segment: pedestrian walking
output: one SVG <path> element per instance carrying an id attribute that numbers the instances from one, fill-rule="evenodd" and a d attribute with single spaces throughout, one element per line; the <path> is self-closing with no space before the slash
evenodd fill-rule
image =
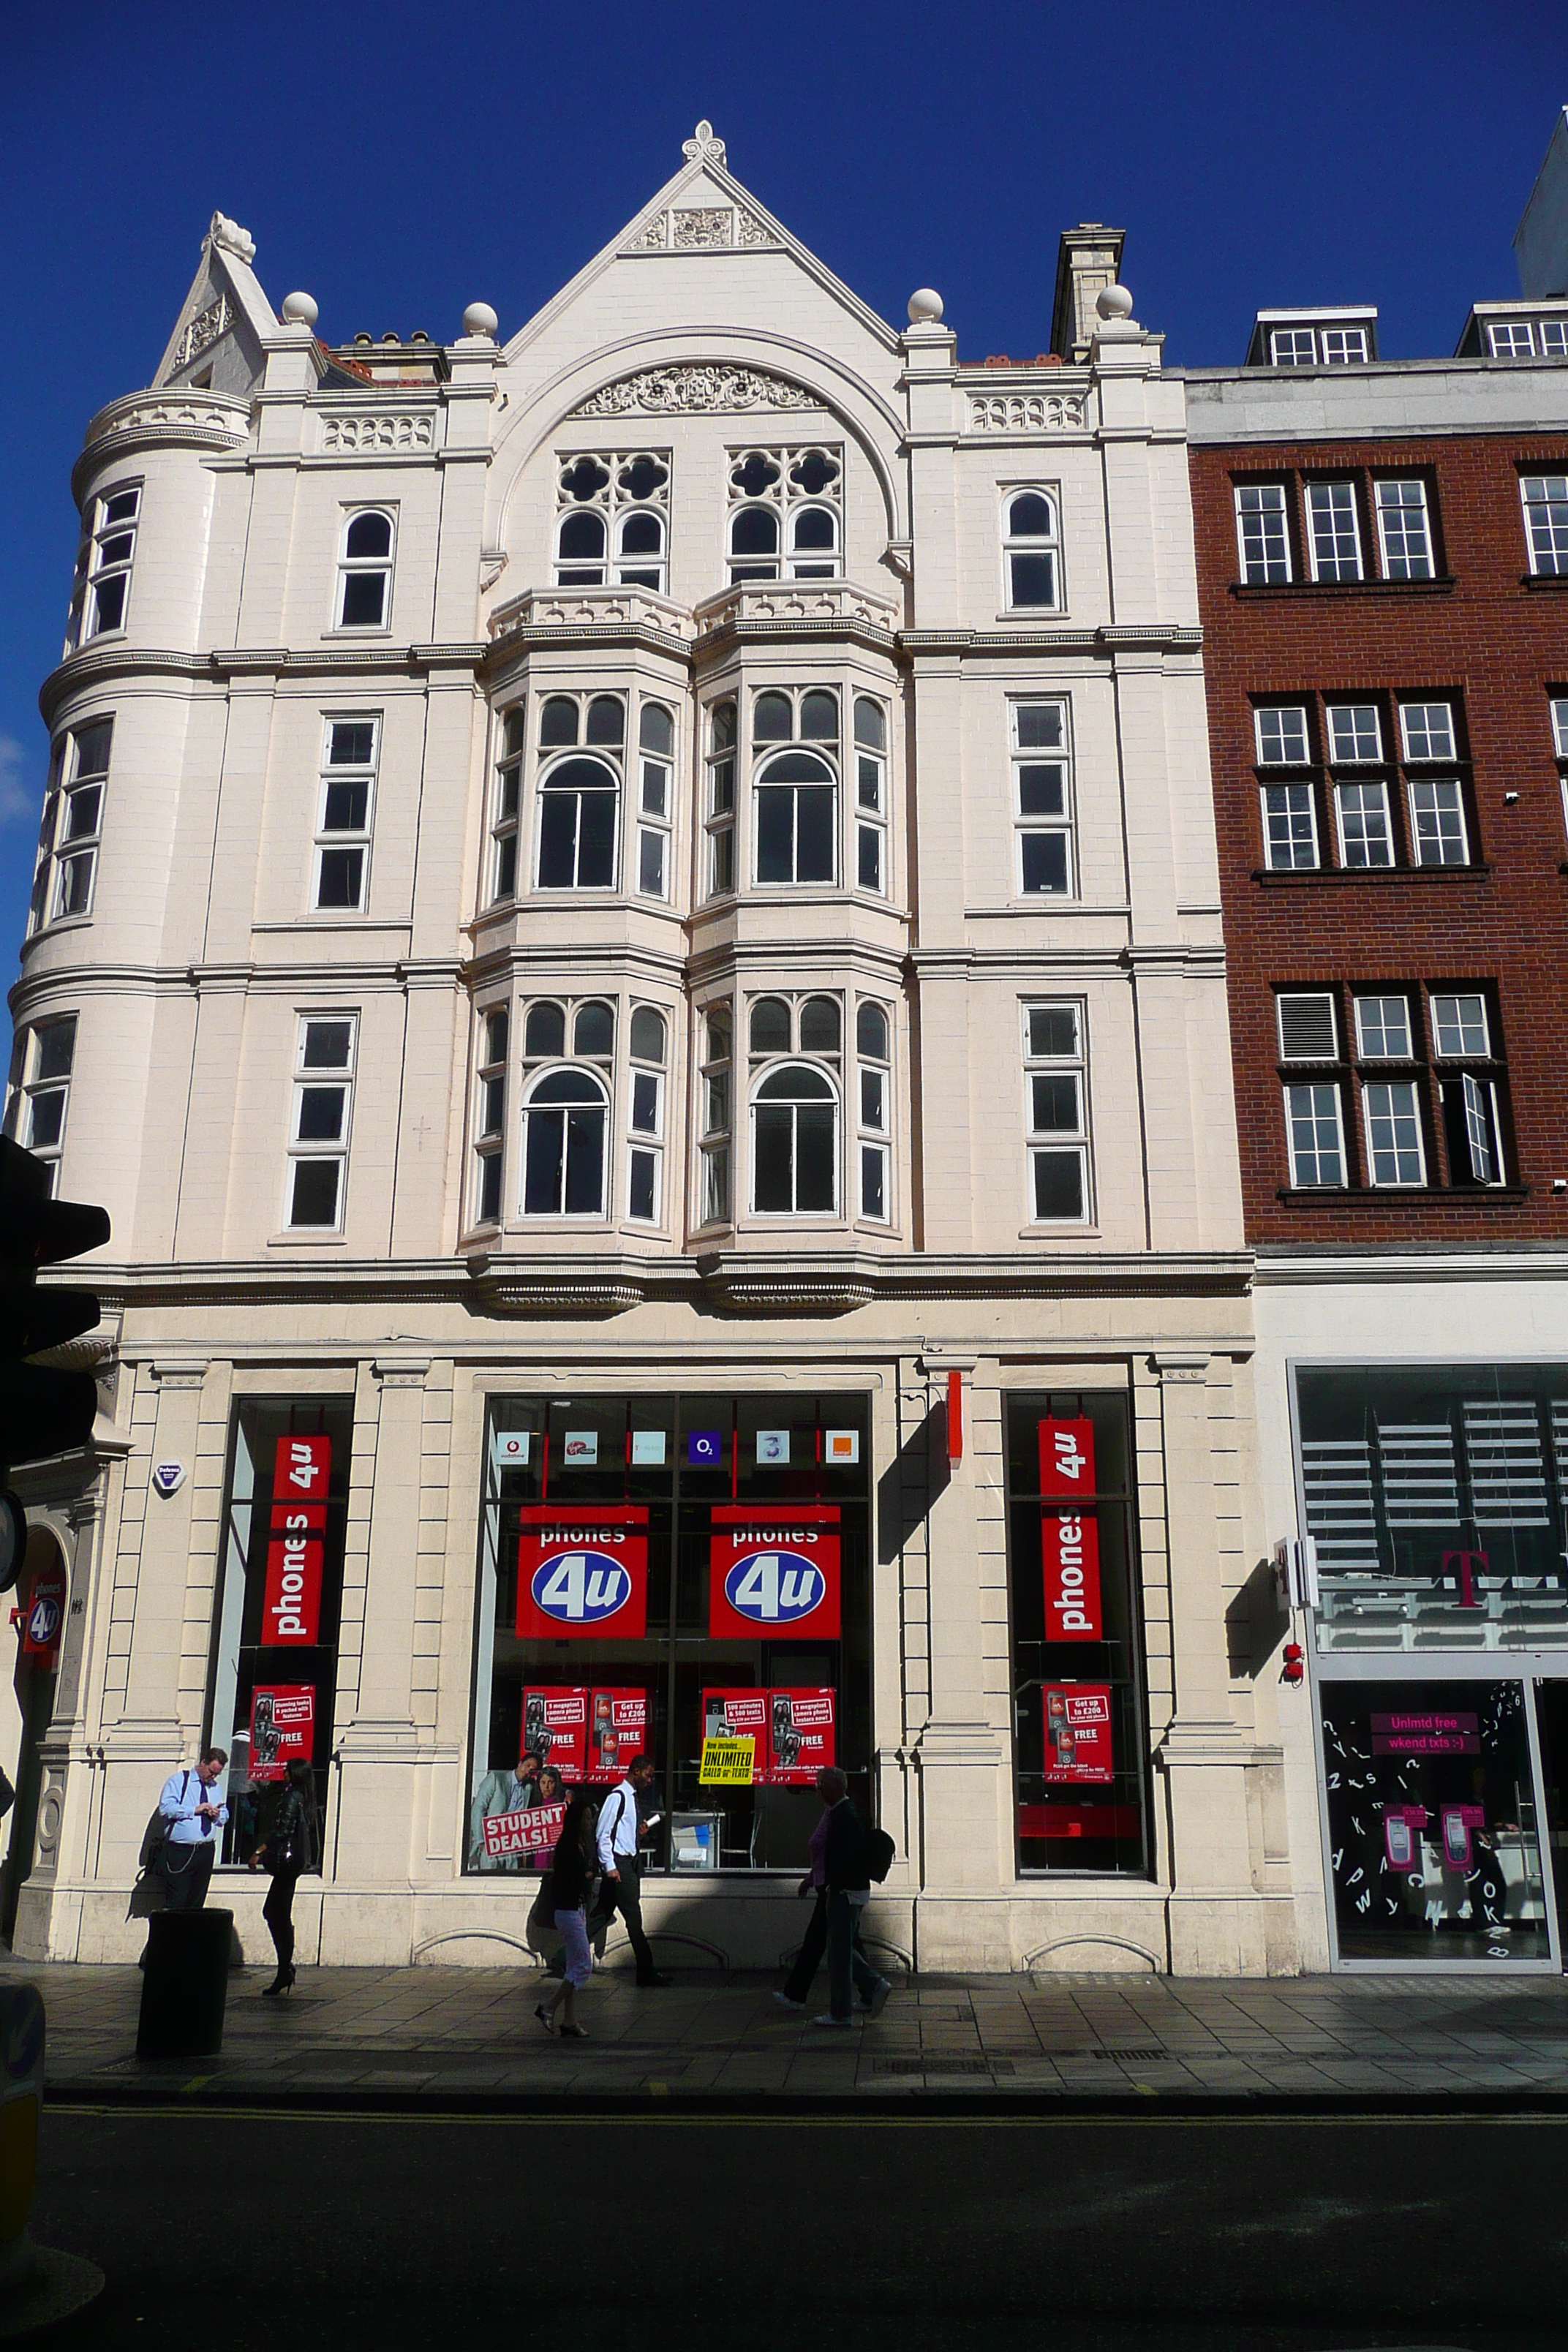
<path id="1" fill-rule="evenodd" d="M 228 1753 L 219 1746 L 204 1749 L 195 1767 L 174 1771 L 164 1784 L 157 1809 L 165 1825 L 159 1866 L 165 1885 L 165 1907 L 171 1911 L 197 1910 L 204 1906 L 218 1846 L 214 1832 L 228 1822 L 228 1806 L 211 1793 L 227 1768 Z"/>
<path id="2" fill-rule="evenodd" d="M 274 1981 L 263 1990 L 263 1997 L 281 1996 L 291 1990 L 296 1979 L 292 1905 L 299 1876 L 319 1867 L 321 1850 L 311 1765 L 298 1757 L 288 1763 L 285 1786 L 265 1841 L 251 1853 L 251 1869 L 264 1865 L 271 1872 L 271 1885 L 262 1911 L 275 1947 L 278 1965 Z"/>
<path id="3" fill-rule="evenodd" d="M 564 1970 L 562 1981 L 536 2008 L 535 2014 L 547 2031 L 567 2038 L 589 2038 L 576 2018 L 575 1995 L 593 1972 L 594 1961 L 588 1940 L 586 1908 L 595 1860 L 591 1802 L 587 1791 L 579 1790 L 570 1799 L 550 1864 L 554 1924 L 564 1943 Z M 564 2010 L 559 2028 L 553 2023 L 557 2008 Z"/>
<path id="4" fill-rule="evenodd" d="M 861 1915 L 869 1897 L 871 1875 L 868 1832 L 848 1798 L 847 1777 L 839 1768 L 828 1766 L 818 1774 L 817 1786 L 824 1803 L 826 1825 L 823 1844 L 830 2008 L 813 2021 L 823 2028 L 848 2028 L 853 2024 L 852 1985 L 858 1988 L 868 2017 L 879 2016 L 890 1993 L 891 1986 L 870 1967 L 860 1941 Z"/>
<path id="5" fill-rule="evenodd" d="M 651 1787 L 655 1771 L 652 1759 L 639 1754 L 630 1760 L 624 1779 L 606 1798 L 599 1814 L 597 1835 L 598 1864 L 604 1874 L 591 1927 L 600 1951 L 617 1911 L 625 1922 L 634 1955 L 637 1985 L 648 1989 L 667 1987 L 672 1979 L 658 1969 L 643 1927 L 640 1906 L 641 1863 L 637 1849 L 640 1829 L 652 1826 L 661 1818 L 657 1811 L 639 1821 L 638 1798 Z"/>

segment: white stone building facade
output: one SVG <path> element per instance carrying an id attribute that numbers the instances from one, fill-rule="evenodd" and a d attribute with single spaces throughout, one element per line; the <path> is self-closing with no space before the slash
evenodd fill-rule
<path id="1" fill-rule="evenodd" d="M 13 1891 L 23 1952 L 123 1958 L 140 1832 L 163 1775 L 207 1737 L 229 1747 L 235 1865 L 301 1690 L 328 1830 L 324 1876 L 300 1890 L 301 1957 L 331 1962 L 521 1959 L 532 1881 L 485 1843 L 522 1729 L 544 1721 L 581 1769 L 575 1697 L 655 1754 L 663 1801 L 644 1907 L 664 1958 L 769 1966 L 799 1935 L 793 1894 L 813 1801 L 778 1732 L 826 1693 L 837 1754 L 899 1845 L 871 1933 L 917 1967 L 1289 1969 L 1298 1960 L 1273 1685 L 1247 1622 L 1258 1557 L 1248 1262 L 1242 1239 L 1182 388 L 1110 280 L 1121 241 L 1065 240 L 1057 354 L 1006 372 L 961 364 L 934 297 L 889 329 L 733 179 L 707 125 L 647 211 L 509 341 L 477 304 L 455 344 L 324 346 L 305 297 L 271 309 L 245 233 L 217 215 L 158 381 L 93 419 L 74 481 L 85 524 L 69 647 L 43 690 L 53 761 L 8 1118 L 114 1225 L 101 1265 L 103 1412 L 89 1452 L 27 1474 L 42 1547 L 58 1546 L 70 1588 L 59 1670 L 35 1707 L 37 1853 Z M 836 1543 L 818 1612 L 742 1627 L 709 1559 L 750 1510 L 758 1540 Z M 549 1632 L 520 1556 L 552 1513 L 636 1594 L 637 1627 Z M 279 1442 L 311 1439 L 306 1638 L 276 1639 Z M 702 1782 L 700 1743 L 726 1694 L 767 1694 L 752 1790 Z M 238 1866 L 217 1876 L 247 1949 L 260 1938 L 260 1886 Z M 1100 1591 L 1067 1632 L 1060 1580 L 1087 1540 Z M 1094 1484 L 1086 1506 L 1038 1466 L 1055 1442 Z"/>

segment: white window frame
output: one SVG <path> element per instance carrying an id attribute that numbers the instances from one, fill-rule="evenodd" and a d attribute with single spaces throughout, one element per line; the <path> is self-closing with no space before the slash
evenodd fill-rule
<path id="1" fill-rule="evenodd" d="M 730 584 L 789 578 L 801 581 L 843 576 L 845 542 L 845 449 L 842 444 L 816 442 L 795 446 L 765 447 L 750 443 L 727 449 L 727 496 L 723 531 L 724 560 Z M 737 552 L 732 545 L 736 522 L 742 514 L 753 511 L 769 513 L 774 526 L 774 552 Z M 806 508 L 827 511 L 834 531 L 832 549 L 796 549 L 795 515 Z M 808 465 L 820 478 L 814 490 L 797 478 Z M 748 489 L 738 478 L 750 469 L 757 485 Z"/>
<path id="2" fill-rule="evenodd" d="M 1083 1228 L 1092 1223 L 1093 1213 L 1088 1067 L 1087 1003 L 1082 999 L 1028 1000 L 1022 1004 L 1022 1061 L 1026 1150 L 1026 1224 L 1039 1229 Z M 1042 1213 L 1039 1203 L 1042 1168 L 1047 1161 L 1077 1162 L 1079 1211 L 1058 1215 Z M 1076 1097 L 1077 1119 L 1073 1125 L 1036 1125 L 1038 1099 L 1036 1080 L 1045 1083 L 1070 1081 Z M 1044 1024 L 1065 1014 L 1071 1020 L 1070 1045 L 1052 1050 Z"/>
<path id="3" fill-rule="evenodd" d="M 381 712 L 324 713 L 311 898 L 311 910 L 333 916 L 362 913 L 368 908 L 372 835 L 382 735 Z M 358 857 L 358 889 L 353 898 L 324 903 L 322 893 L 326 857 L 336 853 Z M 328 825 L 333 787 L 364 787 L 363 823 L 352 827 Z M 335 762 L 332 756 L 338 729 L 367 728 L 371 733 L 369 761 Z"/>
<path id="4" fill-rule="evenodd" d="M 751 1171 L 751 1214 L 760 1218 L 784 1217 L 823 1222 L 840 1217 L 843 1188 L 842 1161 L 844 1125 L 841 1074 L 827 1058 L 818 1055 L 791 1053 L 769 1056 L 751 1078 L 748 1087 Z M 804 1108 L 819 1108 L 822 1097 L 761 1098 L 761 1088 L 779 1075 L 797 1068 L 808 1071 L 826 1085 L 831 1108 L 831 1155 L 832 1199 L 826 1207 L 802 1208 L 796 1205 L 800 1184 L 799 1112 Z M 787 1208 L 759 1206 L 757 1197 L 760 1160 L 757 1135 L 759 1112 L 786 1109 L 790 1112 L 790 1187 L 793 1203 Z"/>
<path id="5" fill-rule="evenodd" d="M 1306 705 L 1299 702 L 1260 704 L 1254 709 L 1254 726 L 1258 766 L 1275 768 L 1306 767 L 1310 765 L 1310 734 Z M 1271 751 L 1266 739 L 1265 721 L 1270 719 L 1284 719 L 1288 714 L 1299 719 L 1301 748 L 1299 757 L 1285 751 L 1277 754 Z M 1282 725 L 1279 730 L 1282 743 L 1286 731 Z"/>
<path id="6" fill-rule="evenodd" d="M 1407 766 L 1454 762 L 1458 756 L 1453 704 L 1444 697 L 1434 700 L 1407 699 L 1399 705 L 1399 721 L 1404 759 Z M 1436 748 L 1431 748 L 1433 733 L 1429 714 L 1441 713 L 1447 739 Z M 1422 714 L 1419 724 L 1421 741 L 1419 747 L 1414 739 L 1415 730 L 1412 723 L 1415 714 Z"/>
<path id="7" fill-rule="evenodd" d="M 740 698 L 734 694 L 720 697 L 706 709 L 705 722 L 709 749 L 705 765 L 703 899 L 734 896 L 738 887 L 737 840 L 740 761 Z"/>
<path id="8" fill-rule="evenodd" d="M 123 635 L 128 625 L 130 597 L 144 483 L 139 478 L 110 485 L 94 499 L 79 551 L 67 641 L 68 651 L 99 637 Z M 103 588 L 109 583 L 119 583 L 120 611 L 111 622 L 100 620 L 100 600 Z M 111 517 L 111 508 L 123 509 Z"/>
<path id="9" fill-rule="evenodd" d="M 491 859 L 489 905 L 508 903 L 521 896 L 519 872 L 522 851 L 521 816 L 527 749 L 527 703 L 521 701 L 497 715 L 499 754 L 496 762 L 490 853 Z"/>
<path id="10" fill-rule="evenodd" d="M 1368 340 L 1366 328 L 1361 324 L 1335 328 L 1325 327 L 1321 331 L 1321 349 L 1322 364 L 1335 366 L 1366 363 L 1368 357 Z"/>
<path id="11" fill-rule="evenodd" d="M 698 1081 L 695 1124 L 697 1131 L 697 1226 L 729 1225 L 731 1217 L 733 1161 L 733 1108 L 735 1010 L 732 1001 L 727 997 L 711 1000 L 696 1008 Z"/>
<path id="12" fill-rule="evenodd" d="M 1348 1180 L 1344 1139 L 1342 1087 L 1337 1078 L 1284 1082 L 1282 1089 L 1290 1189 L 1321 1191 L 1345 1190 Z M 1332 1151 L 1338 1166 L 1338 1174 L 1331 1178 L 1304 1173 L 1304 1157 L 1298 1150 L 1297 1099 L 1310 1097 L 1306 1115 L 1310 1118 L 1313 1133 L 1311 1158 L 1317 1162 L 1326 1156 L 1320 1134 L 1320 1125 L 1326 1109 L 1331 1109 L 1333 1128 Z"/>
<path id="13" fill-rule="evenodd" d="M 1531 576 L 1551 577 L 1568 575 L 1568 475 L 1521 476 L 1521 491 L 1529 566 Z M 1543 528 L 1538 538 L 1535 520 L 1540 517 Z"/>
<path id="14" fill-rule="evenodd" d="M 1234 485 L 1239 572 L 1243 584 L 1289 584 L 1292 578 L 1286 485 L 1277 482 L 1246 482 Z"/>
<path id="15" fill-rule="evenodd" d="M 29 1025 L 22 1044 L 20 1099 L 11 1108 L 17 1140 L 48 1169 L 50 1195 L 58 1192 L 59 1168 L 64 1151 L 79 1015 L 73 1012 L 44 1018 Z"/>
<path id="16" fill-rule="evenodd" d="M 1269 337 L 1270 364 L 1277 367 L 1310 366 L 1318 364 L 1319 354 L 1317 336 L 1313 328 L 1298 326 L 1271 329 Z M 1298 346 L 1305 340 L 1305 352 Z"/>
<path id="17" fill-rule="evenodd" d="M 1568 357 L 1568 317 L 1560 316 L 1536 320 L 1539 355 L 1543 359 Z"/>
<path id="18" fill-rule="evenodd" d="M 613 1148 L 613 1087 L 601 1058 L 570 1055 L 544 1063 L 529 1072 L 521 1089 L 519 1199 L 518 1215 L 531 1223 L 561 1222 L 605 1223 L 609 1213 L 608 1203 L 614 1185 Z M 570 1176 L 570 1114 L 595 1109 L 601 1118 L 598 1201 L 592 1208 L 567 1208 L 566 1191 Z M 527 1205 L 531 1120 L 559 1116 L 563 1123 L 563 1143 L 559 1176 L 559 1207 L 532 1210 Z M 592 1081 L 597 1090 L 595 1097 L 568 1102 L 550 1102 L 538 1099 L 544 1082 L 561 1075 Z"/>
<path id="19" fill-rule="evenodd" d="M 858 690 L 851 692 L 851 753 L 855 780 L 853 824 L 855 835 L 854 888 L 882 898 L 890 897 L 889 807 L 889 713 L 887 705 L 879 698 Z M 866 867 L 868 861 L 874 868 L 873 878 L 867 879 Z M 875 715 L 875 728 L 868 716 L 863 722 L 861 711 Z"/>
<path id="20" fill-rule="evenodd" d="M 772 686 L 751 694 L 747 713 L 750 751 L 748 817 L 751 830 L 749 870 L 752 887 L 761 890 L 837 889 L 843 887 L 845 847 L 843 836 L 845 795 L 842 759 L 845 690 L 836 682 L 801 687 Z M 827 877 L 800 877 L 800 793 L 831 789 L 830 872 Z M 765 792 L 788 793 L 792 797 L 791 873 L 788 877 L 761 877 L 760 867 L 763 848 L 762 794 Z M 770 696 L 781 698 L 790 708 L 792 734 L 786 739 L 756 737 L 756 715 L 759 703 Z M 829 787 L 819 779 L 770 781 L 770 769 L 784 756 L 809 754 L 821 760 L 829 772 Z M 832 738 L 805 734 L 802 722 L 805 701 L 813 695 L 831 697 L 836 710 L 836 730 Z"/>
<path id="21" fill-rule="evenodd" d="M 1411 1061 L 1414 1057 L 1413 1034 L 1409 997 L 1401 992 L 1386 994 L 1357 994 L 1354 999 L 1354 1014 L 1358 1059 L 1368 1061 Z M 1384 1008 L 1399 1006 L 1403 1018 L 1402 1044 L 1391 1045 L 1388 1041 L 1389 1024 Z"/>
<path id="22" fill-rule="evenodd" d="M 534 775 L 531 883 L 533 892 L 552 901 L 584 894 L 613 896 L 621 890 L 626 847 L 624 834 L 627 797 L 629 697 L 622 690 L 567 690 L 551 688 L 538 696 L 532 723 L 537 744 Z M 557 789 L 551 780 L 574 760 L 600 763 L 612 780 L 614 805 L 610 828 L 611 861 L 606 880 L 584 882 L 580 878 L 584 847 L 584 800 L 597 789 L 584 783 Z M 573 833 L 573 879 L 563 882 L 544 882 L 542 870 L 547 811 L 573 796 L 578 804 Z M 569 705 L 575 712 L 575 738 L 571 743 L 543 742 L 544 713 L 554 704 Z M 593 710 L 598 704 L 613 705 L 619 716 L 619 735 L 613 742 L 593 738 Z"/>
<path id="23" fill-rule="evenodd" d="M 1266 869 L 1272 871 L 1307 871 L 1319 869 L 1321 862 L 1317 820 L 1316 791 L 1310 780 L 1266 783 L 1259 786 L 1259 801 Z M 1306 831 L 1304 838 L 1299 830 L 1304 816 Z M 1304 848 L 1308 855 L 1295 854 Z"/>
<path id="24" fill-rule="evenodd" d="M 1430 580 L 1436 577 L 1435 555 L 1427 488 L 1421 477 L 1376 477 L 1373 483 L 1373 505 L 1378 534 L 1379 558 L 1383 578 L 1392 580 Z M 1418 527 L 1412 530 L 1412 518 Z"/>
<path id="25" fill-rule="evenodd" d="M 1060 494 L 1056 487 L 1037 480 L 1008 483 L 1001 487 L 1000 541 L 1002 554 L 1002 611 L 1008 616 L 1063 612 L 1065 604 Z M 1015 594 L 1014 557 L 1044 557 L 1049 569 L 1050 594 L 1045 599 L 1020 603 Z M 1051 521 L 1045 533 L 1016 533 L 1011 523 L 1014 502 L 1028 495 L 1044 500 Z"/>
<path id="26" fill-rule="evenodd" d="M 1362 1080 L 1361 1087 L 1366 1172 L 1368 1186 L 1376 1190 L 1425 1189 L 1427 1181 L 1419 1083 L 1413 1078 Z M 1385 1123 L 1389 1130 L 1387 1141 L 1378 1143 L 1375 1122 Z M 1385 1165 L 1392 1160 L 1394 1173 L 1379 1173 L 1380 1158 Z M 1402 1137 L 1399 1127 L 1407 1120 L 1412 1135 Z"/>
<path id="27" fill-rule="evenodd" d="M 668 583 L 670 528 L 671 451 L 643 448 L 633 450 L 557 450 L 556 455 L 556 513 L 552 534 L 552 573 L 556 586 L 632 585 L 662 594 Z M 583 513 L 590 515 L 600 524 L 604 552 L 597 558 L 568 556 L 562 553 L 562 540 L 569 522 Z M 623 543 L 627 520 L 637 515 L 650 515 L 659 525 L 658 553 L 626 551 Z M 592 492 L 568 479 L 584 462 L 602 468 L 606 478 Z M 640 497 L 626 479 L 634 467 L 651 466 L 663 478 L 645 483 Z"/>
<path id="28" fill-rule="evenodd" d="M 1530 359 L 1536 355 L 1536 344 L 1533 321 L 1526 320 L 1489 320 L 1487 330 L 1489 356 L 1494 359 Z"/>
<path id="29" fill-rule="evenodd" d="M 334 1009 L 299 1013 L 281 1231 L 329 1236 L 343 1233 L 346 1209 L 346 1173 L 351 1138 L 353 1101 L 357 1066 L 359 1011 Z M 298 1173 L 302 1168 L 326 1163 L 336 1166 L 335 1211 L 333 1220 L 295 1220 Z M 333 1138 L 302 1135 L 308 1097 L 334 1090 L 342 1092 L 339 1129 Z M 347 1057 L 342 1064 L 309 1061 L 314 1029 L 345 1024 L 348 1030 Z"/>
<path id="30" fill-rule="evenodd" d="M 1376 704 L 1335 701 L 1325 704 L 1329 764 L 1336 770 L 1346 767 L 1372 767 L 1384 764 L 1381 714 Z M 1362 728 L 1352 723 L 1350 750 L 1342 749 L 1335 724 L 1336 715 L 1342 712 L 1352 714 L 1352 721 L 1369 714 L 1373 722 L 1370 750 L 1363 745 Z"/>
<path id="31" fill-rule="evenodd" d="M 1568 835 L 1568 696 L 1550 697 L 1550 713 L 1554 750 L 1559 767 L 1560 790 L 1562 797 L 1565 835 Z"/>
<path id="32" fill-rule="evenodd" d="M 391 630 L 393 591 L 398 534 L 398 510 L 395 503 L 367 501 L 342 509 L 337 581 L 333 607 L 333 633 L 357 636 L 386 635 Z M 344 619 L 349 581 L 379 573 L 384 581 L 381 614 L 376 621 L 356 622 Z M 374 515 L 388 524 L 389 544 L 385 555 L 351 556 L 347 547 L 353 526 L 363 517 Z"/>
<path id="33" fill-rule="evenodd" d="M 1394 849 L 1387 782 L 1380 778 L 1358 777 L 1336 780 L 1333 790 L 1340 866 L 1344 871 L 1384 871 L 1394 866 Z M 1382 812 L 1382 845 L 1386 854 L 1380 857 L 1351 855 L 1348 820 L 1353 815 L 1361 819 L 1362 839 L 1358 845 L 1363 849 L 1372 845 L 1375 835 L 1365 821 L 1375 808 Z M 1353 812 L 1348 804 L 1353 794 L 1360 804 Z"/>
<path id="34" fill-rule="evenodd" d="M 891 1150 L 893 1023 L 891 1006 L 879 999 L 861 998 L 854 1005 L 854 1071 L 857 1147 L 856 1189 L 858 1221 L 887 1226 L 893 1224 Z M 862 1018 L 868 1012 L 879 1016 L 882 1024 L 884 1050 L 879 1055 L 862 1047 Z M 873 1186 L 880 1196 L 880 1208 L 867 1204 Z"/>
<path id="35" fill-rule="evenodd" d="M 1445 1062 L 1468 1060 L 1493 1060 L 1489 1032 L 1489 1014 L 1484 992 L 1473 990 L 1429 990 L 1434 1058 Z M 1479 1020 L 1479 1044 L 1466 1033 L 1470 1020 Z M 1458 1008 L 1452 1015 L 1446 1014 L 1440 1008 Z M 1463 1009 L 1473 1006 L 1479 1009 L 1474 1015 Z M 1445 1030 L 1456 1041 L 1445 1043 Z"/>
<path id="36" fill-rule="evenodd" d="M 1008 698 L 1014 832 L 1014 888 L 1016 898 L 1029 904 L 1054 899 L 1071 900 L 1077 894 L 1070 697 L 1030 695 Z M 1029 888 L 1026 877 L 1027 845 L 1037 840 L 1062 843 L 1063 883 L 1060 889 Z M 1027 770 L 1060 770 L 1061 813 L 1025 812 L 1024 800 Z M 1026 744 L 1026 714 L 1047 714 L 1046 740 L 1037 744 Z M 1049 740 L 1049 719 L 1055 719 L 1058 740 Z"/>
<path id="37" fill-rule="evenodd" d="M 626 1212 L 628 1220 L 651 1228 L 663 1224 L 665 1214 L 664 1178 L 666 1162 L 668 1079 L 670 1015 L 665 1007 L 633 1000 L 626 1022 L 627 1038 Z M 660 1024 L 660 1050 L 658 1061 L 636 1051 L 635 1034 L 640 1014 L 653 1014 Z M 652 1206 L 645 1214 L 633 1206 L 640 1160 L 650 1164 Z M 642 1104 L 651 1098 L 652 1118 L 638 1120 Z"/>
<path id="38" fill-rule="evenodd" d="M 505 1171 L 508 1078 L 510 1071 L 510 1006 L 505 1002 L 476 1008 L 478 1030 L 474 1148 L 476 1162 L 473 1223 L 477 1226 L 503 1223 L 505 1217 Z M 493 1202 L 486 1198 L 493 1191 Z"/>
<path id="39" fill-rule="evenodd" d="M 636 892 L 640 896 L 668 903 L 673 888 L 674 783 L 678 744 L 677 714 L 671 706 L 652 697 L 640 699 L 637 709 L 636 854 Z M 660 733 L 660 721 L 668 727 L 668 746 L 647 740 Z M 650 865 L 655 870 L 655 879 L 648 879 Z"/>
<path id="40" fill-rule="evenodd" d="M 1279 1057 L 1281 1064 L 1300 1063 L 1309 1066 L 1335 1063 L 1340 1059 L 1339 1045 L 1338 1005 L 1334 992 L 1329 990 L 1292 988 L 1276 992 L 1276 1030 Z M 1288 1044 L 1285 1033 L 1285 1005 L 1303 1002 L 1328 1006 L 1330 1020 L 1330 1050 L 1326 1053 L 1304 1053 L 1294 1050 Z"/>
<path id="41" fill-rule="evenodd" d="M 1308 551 L 1311 580 L 1345 584 L 1364 581 L 1365 570 L 1356 480 L 1352 478 L 1310 478 L 1305 486 Z M 1337 548 L 1342 534 L 1341 527 L 1345 515 L 1349 517 L 1350 554 L 1336 552 L 1327 558 L 1331 568 L 1325 570 L 1325 558 L 1317 526 L 1321 499 L 1332 520 L 1331 536 Z"/>
<path id="42" fill-rule="evenodd" d="M 1462 866 L 1471 863 L 1463 787 L 1458 778 L 1421 775 L 1406 778 L 1411 843 L 1414 863 L 1419 866 Z M 1458 855 L 1447 854 L 1456 846 Z"/>
<path id="43" fill-rule="evenodd" d="M 104 714 L 72 726 L 57 742 L 51 758 L 51 782 L 47 794 L 28 922 L 29 934 L 56 922 L 87 920 L 93 909 L 110 771 L 113 756 L 113 714 Z M 81 769 L 82 741 L 95 738 L 101 730 L 108 743 L 101 767 Z M 71 831 L 79 808 L 91 815 L 79 831 Z"/>

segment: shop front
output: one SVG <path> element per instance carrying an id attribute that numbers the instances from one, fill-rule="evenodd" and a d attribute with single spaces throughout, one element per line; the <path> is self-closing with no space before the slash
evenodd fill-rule
<path id="1" fill-rule="evenodd" d="M 1341 1968 L 1560 1968 L 1563 1958 L 1559 1881 L 1568 1876 L 1563 1790 L 1568 1781 L 1568 1368 L 1551 1364 L 1462 1363 L 1344 1367 L 1297 1365 L 1293 1383 L 1300 1522 L 1313 1543 L 1317 1581 L 1312 1666 L 1325 1873 L 1334 1960 Z"/>

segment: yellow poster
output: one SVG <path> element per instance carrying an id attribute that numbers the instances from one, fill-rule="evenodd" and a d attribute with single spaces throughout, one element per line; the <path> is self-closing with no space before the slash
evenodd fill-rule
<path id="1" fill-rule="evenodd" d="M 750 1786 L 753 1777 L 756 1741 L 753 1736 L 740 1737 L 704 1737 L 700 1773 L 700 1786 L 740 1785 Z"/>

